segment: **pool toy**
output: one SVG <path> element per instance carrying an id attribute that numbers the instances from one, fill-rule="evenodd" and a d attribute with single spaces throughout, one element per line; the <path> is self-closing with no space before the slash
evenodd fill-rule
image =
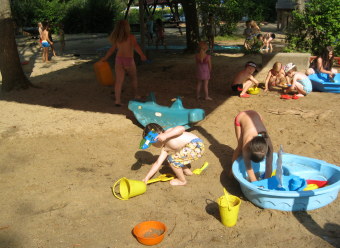
<path id="1" fill-rule="evenodd" d="M 128 107 L 133 113 L 137 120 L 141 125 L 145 127 L 148 123 L 157 123 L 165 129 L 177 126 L 183 126 L 187 129 L 191 127 L 193 124 L 202 120 L 205 118 L 205 111 L 202 109 L 187 109 L 183 107 L 182 101 L 180 97 L 177 97 L 173 104 L 170 107 L 158 105 L 156 102 L 155 96 L 152 91 L 148 97 L 146 102 L 142 102 L 134 100 L 129 101 Z"/>
<path id="2" fill-rule="evenodd" d="M 154 130 L 152 130 L 141 140 L 139 148 L 141 149 L 145 149 L 149 148 L 152 143 L 156 143 L 157 141 L 157 139 L 154 139 L 158 136 L 158 132 L 157 134 Z"/>
<path id="3" fill-rule="evenodd" d="M 256 95 L 260 93 L 260 88 L 256 87 L 252 87 L 248 89 L 247 93 L 254 95 Z"/>
<path id="4" fill-rule="evenodd" d="M 94 69 L 96 76 L 97 81 L 102 85 L 106 86 L 113 85 L 114 85 L 114 80 L 112 71 L 110 66 L 108 62 L 104 61 L 99 61 L 94 64 Z"/>
<path id="5" fill-rule="evenodd" d="M 133 180 L 125 178 L 125 177 L 121 178 L 115 182 L 112 188 L 112 192 L 115 197 L 121 200 L 127 200 L 132 197 L 140 195 L 146 192 L 146 185 L 157 182 L 162 181 L 168 181 L 174 179 L 174 175 L 170 174 L 163 174 L 158 177 L 153 179 L 148 180 L 146 184 L 142 181 L 138 180 Z M 116 192 L 115 189 L 118 184 L 119 182 L 119 196 Z"/>
<path id="6" fill-rule="evenodd" d="M 132 232 L 136 238 L 139 242 L 145 245 L 150 245 L 148 246 L 159 244 L 164 238 L 165 233 L 167 230 L 167 228 L 165 224 L 161 222 L 157 221 L 146 221 L 138 224 L 134 227 Z"/>
<path id="7" fill-rule="evenodd" d="M 202 166 L 201 168 L 196 168 L 198 169 L 193 170 L 193 173 L 196 175 L 200 175 L 209 165 L 208 161 L 207 163 L 206 161 Z"/>
<path id="8" fill-rule="evenodd" d="M 149 184 L 161 181 L 167 181 L 171 180 L 175 178 L 174 175 L 170 174 L 166 173 L 168 174 L 163 174 L 157 177 L 158 178 L 151 179 L 147 181 L 147 184 Z"/>
<path id="9" fill-rule="evenodd" d="M 287 100 L 292 99 L 292 96 L 284 94 L 280 96 L 280 99 L 284 99 Z"/>
<path id="10" fill-rule="evenodd" d="M 314 184 L 318 186 L 320 188 L 326 186 L 328 183 L 328 181 L 316 180 L 306 180 L 307 184 Z"/>
<path id="11" fill-rule="evenodd" d="M 218 198 L 217 201 L 219 207 L 219 211 L 221 219 L 222 224 L 225 226 L 229 227 L 233 227 L 237 222 L 239 210 L 241 202 L 240 198 L 236 196 L 232 195 L 229 194 L 225 188 L 224 189 L 224 195 Z"/>
<path id="12" fill-rule="evenodd" d="M 317 91 L 335 93 L 340 93 L 340 73 L 335 74 L 335 75 L 332 81 L 328 74 L 322 73 L 316 73 L 308 76 L 311 81 L 312 81 L 313 91 Z"/>
<path id="13" fill-rule="evenodd" d="M 328 186 L 320 188 L 314 190 L 304 191 L 302 187 L 296 191 L 284 191 L 262 188 L 248 181 L 244 162 L 242 157 L 240 157 L 233 163 L 232 168 L 233 175 L 240 184 L 242 192 L 253 204 L 262 208 L 267 208 L 285 211 L 306 211 L 320 208 L 327 205 L 336 199 L 340 188 L 340 167 L 328 163 L 324 161 L 306 157 L 286 153 L 282 153 L 282 161 L 283 177 L 296 176 L 305 180 L 317 180 L 328 181 Z M 262 174 L 265 170 L 265 161 L 258 163 L 252 163 L 255 174 Z M 273 161 L 278 157 L 277 153 L 274 153 Z M 273 163 L 273 170 L 276 169 L 276 164 Z"/>

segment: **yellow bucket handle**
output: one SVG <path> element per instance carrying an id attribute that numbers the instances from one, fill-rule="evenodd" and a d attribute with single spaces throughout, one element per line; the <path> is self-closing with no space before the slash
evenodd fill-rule
<path id="1" fill-rule="evenodd" d="M 129 199 L 125 199 L 120 197 L 116 194 L 115 190 L 117 183 L 121 181 L 122 179 L 126 179 L 125 178 L 126 177 L 121 178 L 115 182 L 112 188 L 112 191 L 115 197 L 121 200 L 127 200 Z"/>

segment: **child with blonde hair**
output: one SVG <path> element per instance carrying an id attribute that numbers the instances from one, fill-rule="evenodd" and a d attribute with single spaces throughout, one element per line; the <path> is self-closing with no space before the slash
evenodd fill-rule
<path id="1" fill-rule="evenodd" d="M 165 160 L 167 159 L 171 168 L 175 174 L 177 178 L 171 180 L 170 184 L 174 186 L 181 186 L 186 185 L 187 182 L 185 176 L 191 176 L 193 173 L 188 166 L 192 162 L 202 157 L 205 149 L 204 146 L 203 141 L 194 134 L 189 132 L 186 132 L 184 126 L 178 126 L 165 130 L 159 125 L 155 123 L 149 123 L 145 128 L 143 134 L 143 140 L 151 132 L 158 134 L 150 143 L 155 147 L 161 148 L 161 152 L 156 162 L 152 166 L 143 181 L 146 183 L 160 168 Z"/>
<path id="2" fill-rule="evenodd" d="M 297 97 L 303 97 L 310 93 L 312 90 L 312 84 L 310 80 L 306 75 L 305 73 L 299 72 L 298 73 L 296 65 L 292 63 L 288 63 L 284 68 L 284 73 L 285 71 L 287 81 L 291 86 L 283 92 L 288 93 L 293 91 L 297 91 L 299 93 L 295 96 Z"/>
<path id="3" fill-rule="evenodd" d="M 124 81 L 125 73 L 127 73 L 131 78 L 134 94 L 135 98 L 141 98 L 138 94 L 138 88 L 137 73 L 136 66 L 134 60 L 134 49 L 140 56 L 142 61 L 146 61 L 147 59 L 137 42 L 136 37 L 130 33 L 130 26 L 127 20 L 121 20 L 116 23 L 115 28 L 111 34 L 109 38 L 112 43 L 112 46 L 101 60 L 101 61 L 105 61 L 114 53 L 116 49 L 118 50 L 116 55 L 115 62 L 115 71 L 116 75 L 115 86 L 115 106 L 118 107 L 122 106 L 121 103 L 121 95 L 122 85 Z"/>
<path id="4" fill-rule="evenodd" d="M 196 66 L 197 86 L 196 95 L 197 99 L 201 99 L 201 90 L 203 86 L 204 95 L 205 95 L 204 99 L 207 100 L 211 100 L 213 99 L 209 97 L 208 88 L 208 84 L 210 79 L 210 75 L 212 67 L 211 60 L 211 56 L 206 53 L 208 49 L 208 45 L 206 42 L 202 41 L 198 43 L 199 51 L 195 57 L 196 62 Z"/>
<path id="5" fill-rule="evenodd" d="M 285 81 L 286 81 L 285 77 L 285 73 L 283 69 L 282 64 L 279 62 L 275 62 L 271 70 L 270 69 L 265 80 L 265 91 L 268 91 L 271 87 L 276 86 L 284 87 L 286 85 Z"/>

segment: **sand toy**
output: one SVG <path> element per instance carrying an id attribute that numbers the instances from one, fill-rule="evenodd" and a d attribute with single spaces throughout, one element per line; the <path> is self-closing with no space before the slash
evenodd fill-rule
<path id="1" fill-rule="evenodd" d="M 230 227 L 236 225 L 238 217 L 239 210 L 241 202 L 240 198 L 237 197 L 233 195 L 230 195 L 224 187 L 224 195 L 218 198 L 217 201 L 219 208 L 220 215 L 222 224 L 225 226 Z"/>
<path id="2" fill-rule="evenodd" d="M 308 76 L 311 81 L 312 81 L 313 91 L 317 91 L 335 93 L 340 93 L 340 73 L 337 73 L 334 78 L 330 78 L 328 74 L 322 73 L 316 73 L 309 76 Z"/>
<path id="3" fill-rule="evenodd" d="M 173 104 L 170 107 L 158 105 L 156 101 L 154 93 L 150 93 L 146 102 L 142 102 L 133 100 L 129 102 L 128 108 L 133 112 L 135 117 L 140 124 L 145 127 L 148 123 L 156 123 L 166 129 L 177 126 L 183 126 L 187 129 L 196 123 L 204 119 L 205 117 L 205 111 L 202 109 L 187 109 L 183 107 L 182 101 L 180 97 L 177 97 Z"/>
<path id="4" fill-rule="evenodd" d="M 163 174 L 158 177 L 153 179 L 150 179 L 145 185 L 145 182 L 138 180 L 133 180 L 125 178 L 125 177 L 121 178 L 115 182 L 112 188 L 112 191 L 115 197 L 121 200 L 127 200 L 132 197 L 140 195 L 146 192 L 146 185 L 149 184 L 161 181 L 168 181 L 174 179 L 174 176 L 171 174 Z M 119 196 L 115 191 L 115 189 L 118 184 L 119 182 Z"/>
<path id="5" fill-rule="evenodd" d="M 138 224 L 134 227 L 132 232 L 139 242 L 145 245 L 152 246 L 150 245 L 155 245 L 159 243 L 164 239 L 164 235 L 167 229 L 166 225 L 164 223 L 157 221 L 146 221 Z"/>
<path id="6" fill-rule="evenodd" d="M 250 88 L 249 88 L 247 92 L 249 94 L 256 95 L 260 93 L 260 88 L 259 88 L 255 86 Z"/>
<path id="7" fill-rule="evenodd" d="M 102 85 L 107 86 L 114 85 L 114 80 L 112 71 L 110 66 L 108 62 L 104 61 L 99 61 L 94 64 L 94 69 L 96 76 L 97 81 Z"/>
<path id="8" fill-rule="evenodd" d="M 309 182 L 306 180 L 314 180 L 327 181 L 327 186 L 305 191 L 303 186 L 294 191 L 288 190 L 282 191 L 274 189 L 268 189 L 260 187 L 248 181 L 245 165 L 242 157 L 240 157 L 233 163 L 232 170 L 234 176 L 240 184 L 242 192 L 252 203 L 262 208 L 275 209 L 285 211 L 307 211 L 320 208 L 327 205 L 336 199 L 340 188 L 340 167 L 328 163 L 324 161 L 306 157 L 284 153 L 282 155 L 282 161 L 283 179 L 286 177 L 295 176 Z M 265 161 L 258 163 L 252 163 L 252 166 L 256 175 L 261 175 L 265 170 Z M 277 153 L 274 153 L 273 161 L 277 160 Z M 273 170 L 276 170 L 276 164 L 273 162 Z"/>

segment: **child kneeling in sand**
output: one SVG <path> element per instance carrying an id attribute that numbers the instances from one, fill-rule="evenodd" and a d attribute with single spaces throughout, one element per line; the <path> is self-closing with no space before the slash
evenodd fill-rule
<path id="1" fill-rule="evenodd" d="M 202 156 L 204 152 L 204 145 L 202 140 L 195 135 L 189 132 L 186 132 L 184 126 L 178 126 L 169 129 L 165 131 L 161 126 L 155 123 L 149 123 L 145 128 L 143 134 L 143 139 L 152 131 L 159 134 L 154 139 L 156 142 L 152 144 L 154 147 L 161 148 L 161 152 L 156 162 L 152 166 L 150 170 L 147 174 L 143 181 L 146 183 L 159 169 L 166 158 L 168 161 L 177 178 L 171 180 L 170 183 L 172 185 L 185 185 L 187 182 L 185 176 L 190 176 L 194 174 L 187 165 L 196 160 Z"/>
<path id="2" fill-rule="evenodd" d="M 304 73 L 298 72 L 297 73 L 297 68 L 295 64 L 291 63 L 287 63 L 289 64 L 285 65 L 284 69 L 288 83 L 291 82 L 290 84 L 291 86 L 283 92 L 288 93 L 296 90 L 298 92 L 297 97 L 303 97 L 310 93 L 312 90 L 312 84 L 310 80 Z"/>
<path id="3" fill-rule="evenodd" d="M 265 82 L 265 91 L 269 91 L 267 90 L 274 86 L 278 86 L 282 87 L 286 86 L 285 80 L 286 81 L 285 77 L 285 73 L 282 67 L 282 64 L 278 62 L 276 62 L 268 73 Z"/>
<path id="4" fill-rule="evenodd" d="M 248 98 L 251 96 L 246 93 L 250 87 L 254 85 L 254 83 L 257 87 L 260 83 L 253 77 L 253 73 L 256 71 L 257 73 L 257 66 L 254 62 L 250 61 L 246 63 L 245 68 L 236 75 L 232 84 L 231 87 L 233 91 L 237 92 L 241 91 L 240 95 L 239 96 L 243 98 Z"/>
<path id="5" fill-rule="evenodd" d="M 260 162 L 266 158 L 266 163 L 265 178 L 271 177 L 272 172 L 273 150 L 271 139 L 269 137 L 260 114 L 253 110 L 241 111 L 236 117 L 234 121 L 236 137 L 238 143 L 237 147 L 234 151 L 232 158 L 232 163 L 242 154 L 244 161 L 249 180 L 252 182 L 257 180 L 250 161 L 256 162 Z M 229 173 L 229 176 L 231 176 L 231 167 Z"/>

